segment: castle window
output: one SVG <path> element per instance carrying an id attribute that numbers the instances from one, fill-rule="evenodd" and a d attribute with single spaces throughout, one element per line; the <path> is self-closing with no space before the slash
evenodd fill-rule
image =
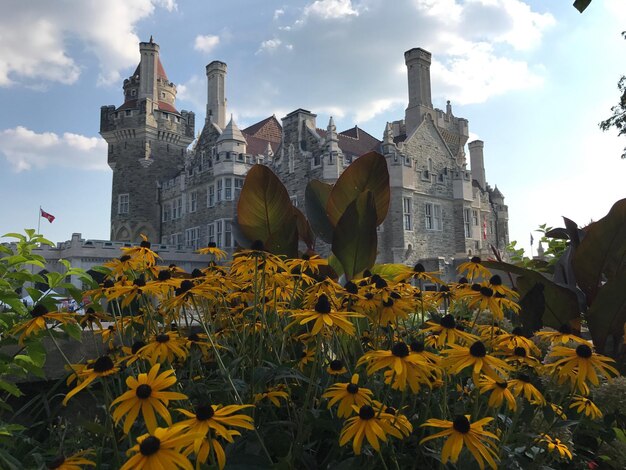
<path id="1" fill-rule="evenodd" d="M 207 229 L 208 239 L 208 243 L 215 243 L 215 226 L 212 222 L 211 224 L 208 224 Z"/>
<path id="2" fill-rule="evenodd" d="M 412 230 L 412 210 L 411 197 L 403 197 L 403 222 L 404 230 L 408 231 Z"/>
<path id="3" fill-rule="evenodd" d="M 239 178 L 235 177 L 234 180 L 234 197 L 237 201 L 239 197 L 244 183 L 244 178 Z"/>
<path id="4" fill-rule="evenodd" d="M 210 185 L 208 186 L 207 205 L 209 207 L 213 207 L 215 204 L 215 187 L 214 185 Z"/>
<path id="5" fill-rule="evenodd" d="M 223 220 L 219 220 L 215 222 L 216 228 L 216 246 L 222 248 L 223 238 Z"/>
<path id="6" fill-rule="evenodd" d="M 470 218 L 471 214 L 470 213 L 470 209 L 464 209 L 463 212 L 463 216 L 464 232 L 465 238 L 471 238 L 471 231 Z"/>
<path id="7" fill-rule="evenodd" d="M 217 182 L 217 202 L 223 201 L 222 200 L 223 182 L 223 180 L 222 179 L 218 179 Z"/>
<path id="8" fill-rule="evenodd" d="M 315 167 L 319 167 L 321 164 L 321 160 L 320 155 L 315 155 L 313 161 L 313 166 Z"/>
<path id="9" fill-rule="evenodd" d="M 161 98 L 165 98 L 166 96 L 165 92 L 161 92 Z"/>
<path id="10" fill-rule="evenodd" d="M 244 160 L 244 155 L 243 153 L 239 153 L 238 156 L 238 161 L 243 162 Z"/>
<path id="11" fill-rule="evenodd" d="M 439 231 L 443 229 L 442 218 L 442 212 L 440 204 L 426 203 L 425 206 L 425 226 L 427 230 Z"/>
<path id="12" fill-rule="evenodd" d="M 125 110 L 125 116 L 132 116 L 132 110 Z"/>
<path id="13" fill-rule="evenodd" d="M 167 113 L 162 113 L 164 118 L 164 119 L 169 120 L 169 114 Z"/>
<path id="14" fill-rule="evenodd" d="M 179 250 L 183 248 L 183 238 L 182 233 L 176 233 L 171 235 L 171 244 L 173 245 Z"/>
<path id="15" fill-rule="evenodd" d="M 291 195 L 290 198 L 291 202 L 294 207 L 298 207 L 298 202 L 297 195 Z"/>
<path id="16" fill-rule="evenodd" d="M 232 221 L 230 220 L 225 220 L 224 223 L 224 230 L 225 228 L 224 237 L 224 248 L 230 248 L 233 246 L 232 231 Z"/>
<path id="17" fill-rule="evenodd" d="M 127 193 L 125 194 L 119 194 L 118 197 L 118 214 L 128 214 L 129 212 L 129 194 Z"/>
<path id="18" fill-rule="evenodd" d="M 131 92 L 131 96 L 134 97 L 136 96 L 137 92 L 137 90 L 136 89 L 132 89 Z"/>
<path id="19" fill-rule="evenodd" d="M 162 221 L 165 222 L 169 220 L 171 209 L 171 204 L 169 203 L 165 203 L 162 208 Z"/>
<path id="20" fill-rule="evenodd" d="M 406 156 L 404 158 L 404 165 L 410 167 L 412 166 L 412 162 L 410 157 Z"/>
<path id="21" fill-rule="evenodd" d="M 196 212 L 197 208 L 197 198 L 198 194 L 197 191 L 191 191 L 189 197 L 189 204 L 188 208 L 190 213 Z"/>
<path id="22" fill-rule="evenodd" d="M 472 221 L 474 226 L 478 226 L 479 222 L 478 211 L 476 210 L 472 210 Z"/>
<path id="23" fill-rule="evenodd" d="M 181 116 L 176 116 L 175 119 L 176 123 L 180 123 L 181 118 L 179 117 Z"/>
<path id="24" fill-rule="evenodd" d="M 182 210 L 183 206 L 182 201 L 182 197 L 179 197 L 173 201 L 172 218 L 174 220 L 182 217 Z"/>
<path id="25" fill-rule="evenodd" d="M 225 200 L 232 200 L 232 179 L 230 178 L 225 178 Z"/>
<path id="26" fill-rule="evenodd" d="M 185 243 L 186 247 L 191 248 L 195 250 L 199 248 L 200 227 L 194 227 L 189 229 L 186 229 L 185 234 Z"/>

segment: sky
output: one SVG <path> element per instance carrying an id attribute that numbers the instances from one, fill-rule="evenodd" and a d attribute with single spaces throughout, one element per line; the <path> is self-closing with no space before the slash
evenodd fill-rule
<path id="1" fill-rule="evenodd" d="M 510 238 L 529 250 L 530 235 L 539 225 L 560 226 L 564 215 L 583 226 L 604 216 L 616 201 L 626 197 L 626 160 L 619 159 L 626 139 L 599 129 L 598 123 L 610 116 L 610 107 L 618 103 L 617 81 L 626 71 L 626 41 L 619 35 L 626 27 L 626 0 L 595 0 L 582 15 L 572 7 L 572 0 L 261 0 L 57 0 L 3 0 L 3 14 L 0 18 L 0 216 L 0 235 L 38 226 L 39 206 L 57 218 L 52 224 L 41 218 L 41 233 L 53 242 L 66 241 L 75 231 L 90 239 L 109 239 L 112 170 L 107 166 L 106 144 L 99 135 L 100 106 L 123 104 L 122 81 L 132 74 L 139 61 L 138 43 L 152 37 L 160 45 L 161 59 L 170 80 L 178 86 L 177 108 L 196 112 L 196 134 L 204 122 L 206 98 L 205 65 L 216 59 L 228 63 L 226 90 L 229 112 L 242 129 L 273 114 L 280 118 L 300 107 L 317 114 L 317 126 L 325 128 L 331 115 L 340 131 L 357 125 L 381 140 L 386 121 L 403 119 L 408 99 L 404 51 L 418 46 L 432 52 L 431 82 L 433 106 L 444 109 L 450 99 L 454 115 L 469 119 L 470 138 L 485 141 L 486 181 L 500 189 L 509 208 Z"/>

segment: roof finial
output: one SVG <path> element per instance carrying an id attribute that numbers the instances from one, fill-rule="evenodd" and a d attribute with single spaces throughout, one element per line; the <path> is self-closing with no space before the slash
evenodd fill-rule
<path id="1" fill-rule="evenodd" d="M 153 41 L 153 37 L 151 34 L 149 41 L 149 43 L 151 43 L 152 45 Z"/>

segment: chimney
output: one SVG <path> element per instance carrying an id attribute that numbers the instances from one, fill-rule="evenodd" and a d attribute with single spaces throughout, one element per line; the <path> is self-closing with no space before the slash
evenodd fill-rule
<path id="1" fill-rule="evenodd" d="M 151 37 L 149 42 L 142 42 L 139 44 L 140 54 L 140 65 L 139 69 L 140 79 L 140 83 L 138 95 L 138 99 L 140 100 L 148 98 L 154 101 L 158 101 L 157 80 L 157 66 L 159 59 L 159 48 L 158 44 L 154 43 Z"/>
<path id="2" fill-rule="evenodd" d="M 414 48 L 405 52 L 405 61 L 407 68 L 409 101 L 405 116 L 407 135 L 413 132 L 421 122 L 425 111 L 433 108 L 431 98 L 430 70 L 431 58 L 431 53 L 420 48 Z"/>
<path id="3" fill-rule="evenodd" d="M 206 116 L 206 122 L 210 122 L 215 123 L 222 131 L 226 125 L 225 77 L 227 70 L 227 65 L 219 61 L 214 61 L 206 66 L 207 82 L 208 86 Z"/>
<path id="4" fill-rule="evenodd" d="M 480 140 L 475 140 L 468 144 L 470 155 L 470 159 L 471 171 L 473 179 L 477 181 L 482 189 L 486 189 L 486 182 L 483 151 L 484 149 L 484 142 Z"/>

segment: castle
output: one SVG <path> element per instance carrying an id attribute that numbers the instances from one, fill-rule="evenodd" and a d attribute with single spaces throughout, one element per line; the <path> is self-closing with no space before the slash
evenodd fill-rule
<path id="1" fill-rule="evenodd" d="M 133 242 L 143 233 L 155 242 L 182 248 L 198 248 L 213 242 L 229 252 L 236 248 L 232 223 L 246 173 L 255 164 L 265 164 L 278 175 L 289 191 L 293 204 L 303 209 L 306 183 L 313 178 L 332 183 L 353 160 L 370 151 L 380 152 L 387 160 L 390 177 L 391 201 L 387 218 L 379 228 L 378 262 L 413 264 L 419 260 L 435 260 L 435 268 L 475 255 L 490 254 L 490 245 L 503 249 L 508 242 L 508 209 L 498 188 L 493 189 L 486 183 L 482 140 L 468 143 L 471 171 L 467 169 L 465 146 L 469 136 L 467 119 L 454 116 L 449 101 L 445 111 L 432 107 L 430 75 L 431 54 L 419 47 L 405 52 L 409 99 L 404 118 L 386 124 L 381 140 L 356 127 L 338 133 L 331 117 L 325 129 L 317 128 L 316 115 L 304 109 L 297 109 L 279 120 L 271 116 L 245 129 L 239 129 L 232 117 L 227 121 L 226 96 L 227 64 L 216 60 L 206 66 L 207 86 L 206 119 L 201 133 L 194 142 L 195 113 L 176 109 L 176 86 L 168 79 L 159 55 L 159 46 L 151 40 L 139 44 L 141 60 L 133 75 L 123 82 L 124 101 L 121 106 L 101 107 L 101 134 L 108 144 L 108 162 L 113 172 L 111 215 L 111 240 Z"/>

